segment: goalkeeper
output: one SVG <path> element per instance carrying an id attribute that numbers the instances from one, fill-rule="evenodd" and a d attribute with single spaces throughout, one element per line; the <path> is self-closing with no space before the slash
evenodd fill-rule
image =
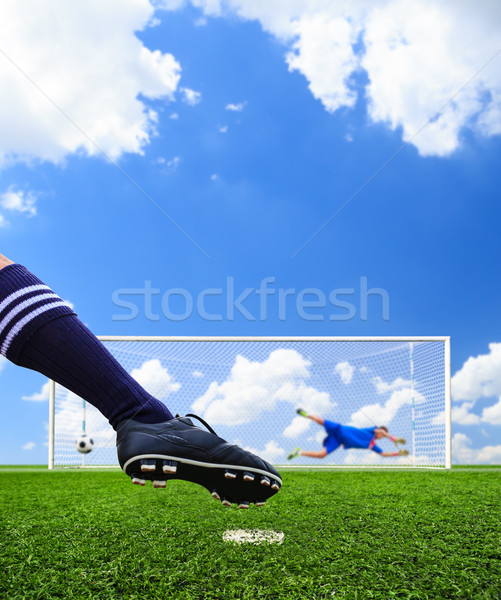
<path id="1" fill-rule="evenodd" d="M 341 446 L 347 449 L 352 448 L 369 449 L 379 454 L 384 457 L 407 456 L 410 452 L 405 449 L 401 449 L 395 452 L 386 452 L 376 445 L 376 440 L 384 438 L 389 438 L 398 448 L 398 444 L 406 445 L 405 439 L 392 437 L 385 426 L 359 429 L 354 427 L 339 424 L 308 413 L 302 409 L 297 409 L 297 413 L 302 416 L 311 420 L 325 428 L 327 435 L 323 441 L 323 449 L 319 451 L 304 451 L 297 447 L 288 455 L 288 460 L 301 456 L 317 458 L 324 458 Z"/>

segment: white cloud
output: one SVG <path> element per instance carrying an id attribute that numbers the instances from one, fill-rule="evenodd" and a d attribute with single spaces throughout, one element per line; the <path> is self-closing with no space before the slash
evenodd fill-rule
<path id="1" fill-rule="evenodd" d="M 16 190 L 15 186 L 10 186 L 6 192 L 0 194 L 0 207 L 6 210 L 15 211 L 28 214 L 26 216 L 36 216 L 36 206 L 37 197 L 35 193 L 31 191 L 26 192 L 22 190 Z"/>
<path id="2" fill-rule="evenodd" d="M 272 352 L 264 362 L 251 361 L 241 355 L 237 356 L 227 380 L 222 383 L 212 382 L 204 394 L 193 403 L 192 410 L 202 415 L 213 424 L 237 425 L 251 422 L 259 417 L 263 412 L 272 411 L 281 400 L 295 406 L 301 404 L 307 411 L 323 413 L 335 406 L 330 402 L 328 394 L 306 385 L 305 381 L 309 376 L 309 367 L 311 363 L 295 350 L 281 349 Z"/>
<path id="3" fill-rule="evenodd" d="M 230 103 L 225 106 L 225 109 L 229 111 L 238 112 L 242 112 L 245 107 L 247 103 L 246 100 L 245 102 L 237 103 Z"/>
<path id="4" fill-rule="evenodd" d="M 36 215 L 37 211 L 36 207 L 37 195 L 32 191 L 17 190 L 15 186 L 10 186 L 6 191 L 0 194 L 0 209 L 4 212 L 17 213 L 23 213 L 28 217 L 32 217 Z M 4 214 L 0 213 L 0 227 L 7 227 L 10 223 Z"/>
<path id="5" fill-rule="evenodd" d="M 151 28 L 159 26 L 161 24 L 161 20 L 155 17 L 152 17 L 149 21 L 147 26 Z"/>
<path id="6" fill-rule="evenodd" d="M 171 174 L 175 172 L 179 166 L 183 159 L 179 156 L 176 156 L 171 159 L 167 159 L 163 157 L 157 157 L 152 163 L 161 167 L 161 172 L 165 174 Z"/>
<path id="7" fill-rule="evenodd" d="M 327 111 L 353 107 L 358 93 L 350 82 L 352 77 L 365 69 L 369 82 L 363 92 L 368 101 L 370 118 L 376 123 L 383 123 L 391 129 L 401 131 L 403 139 L 408 140 L 432 118 L 436 116 L 411 142 L 423 156 L 446 156 L 459 147 L 463 127 L 487 136 L 501 133 L 501 73 L 496 60 L 486 65 L 499 48 L 501 3 L 492 1 L 482 2 L 481 11 L 475 3 L 455 0 L 341 0 L 334 2 L 317 0 L 192 0 L 206 15 L 212 17 L 236 14 L 243 19 L 258 20 L 264 29 L 278 38 L 287 47 L 286 60 L 290 68 L 303 74 L 314 97 L 319 99 Z"/>
<path id="8" fill-rule="evenodd" d="M 186 0 L 154 0 L 154 5 L 165 10 L 173 11 L 178 9 L 182 7 L 186 4 Z"/>
<path id="9" fill-rule="evenodd" d="M 457 433 L 453 436 L 452 443 L 452 452 L 453 462 L 457 464 L 501 464 L 501 444 L 496 446 L 492 445 L 477 449 L 471 448 L 471 441 L 469 437 L 462 433 Z"/>
<path id="10" fill-rule="evenodd" d="M 422 404 L 425 400 L 423 395 L 409 387 L 393 390 L 390 397 L 386 402 L 369 404 L 364 406 L 352 414 L 350 422 L 347 424 L 357 427 L 369 427 L 375 424 L 389 426 L 401 408 L 407 405 L 411 405 L 413 395 L 415 404 Z"/>
<path id="11" fill-rule="evenodd" d="M 287 426 L 283 432 L 282 436 L 289 438 L 297 438 L 308 430 L 310 426 L 311 420 L 299 416 L 293 418 L 292 422 Z"/>
<path id="12" fill-rule="evenodd" d="M 202 97 L 201 93 L 188 88 L 183 87 L 179 89 L 182 94 L 184 102 L 192 106 L 196 105 L 201 101 Z"/>
<path id="13" fill-rule="evenodd" d="M 410 387 L 412 384 L 411 380 L 406 380 L 400 377 L 398 377 L 390 383 L 384 381 L 381 377 L 378 376 L 373 378 L 372 382 L 374 385 L 378 394 L 382 394 L 399 389 L 406 387 Z"/>
<path id="14" fill-rule="evenodd" d="M 281 0 L 192 0 L 192 4 L 199 7 L 209 16 L 215 17 L 235 13 L 243 19 L 254 20 L 259 20 L 264 29 L 283 40 L 290 40 L 294 34 L 292 24 L 303 14 L 314 14 L 322 10 L 329 9 L 329 5 L 323 0 L 289 0 L 285 2 Z"/>
<path id="15" fill-rule="evenodd" d="M 168 167 L 172 168 L 173 169 L 177 169 L 182 159 L 178 156 L 175 156 L 166 163 Z"/>
<path id="16" fill-rule="evenodd" d="M 6 0 L 0 4 L 0 37 L 5 55 L 0 63 L 0 87 L 10 93 L 3 94 L 0 115 L 0 166 L 17 161 L 31 162 L 37 160 L 61 163 L 69 155 L 77 152 L 88 155 L 100 154 L 94 143 L 114 159 L 127 152 L 140 153 L 155 133 L 157 116 L 142 99 L 172 98 L 180 78 L 180 67 L 172 55 L 147 49 L 134 33 L 148 26 L 155 10 L 147 0 L 111 0 L 105 3 L 94 0 L 78 0 L 68 3 L 63 0 L 49 0 L 43 4 L 30 0 L 22 5 L 14 0 Z"/>
<path id="17" fill-rule="evenodd" d="M 339 375 L 343 383 L 347 386 L 352 380 L 353 374 L 356 368 L 346 361 L 345 360 L 344 362 L 338 363 L 335 368 L 335 372 Z"/>
<path id="18" fill-rule="evenodd" d="M 8 362 L 8 361 L 5 357 L 0 355 L 0 372 L 2 372 L 2 371 Z"/>
<path id="19" fill-rule="evenodd" d="M 491 343 L 489 346 L 489 353 L 470 358 L 465 362 L 460 370 L 455 373 L 451 380 L 452 394 L 454 400 L 476 400 L 481 397 L 501 396 L 501 343 Z"/>
<path id="20" fill-rule="evenodd" d="M 31 442 L 29 442 L 22 446 L 22 450 L 30 451 L 31 450 L 35 448 L 36 444 L 37 443 Z"/>
<path id="21" fill-rule="evenodd" d="M 219 132 L 223 133 L 227 133 L 228 129 L 228 126 L 226 125 L 219 127 Z"/>
<path id="22" fill-rule="evenodd" d="M 455 373 L 451 380 L 452 396 L 455 401 L 467 400 L 458 407 L 454 406 L 452 410 L 452 420 L 460 424 L 467 425 L 477 424 L 483 422 L 501 426 L 501 343 L 491 343 L 488 348 L 490 353 L 468 358 L 460 370 Z M 497 395 L 497 402 L 492 405 L 484 407 L 480 416 L 471 412 L 477 400 L 481 398 L 490 398 Z"/>
<path id="23" fill-rule="evenodd" d="M 465 402 L 458 406 L 453 406 L 451 410 L 451 416 L 452 422 L 462 425 L 476 425 L 482 423 L 487 423 L 493 425 L 501 425 L 501 398 L 499 398 L 495 404 L 483 408 L 483 409 L 480 415 L 472 412 L 475 402 Z"/>
<path id="24" fill-rule="evenodd" d="M 40 391 L 32 394 L 28 396 L 22 396 L 22 400 L 34 402 L 43 402 L 49 400 L 49 382 L 44 383 Z"/>
<path id="25" fill-rule="evenodd" d="M 495 425 L 501 425 L 501 398 L 499 398 L 496 404 L 490 406 L 483 409 L 481 418 L 482 422 L 489 423 Z"/>
<path id="26" fill-rule="evenodd" d="M 151 395 L 160 400 L 166 399 L 172 392 L 176 392 L 181 387 L 179 383 L 173 381 L 172 376 L 168 373 L 167 369 L 163 367 L 159 359 L 151 359 L 143 363 L 140 368 L 131 370 L 131 376 L 139 382 Z"/>
<path id="27" fill-rule="evenodd" d="M 431 421 L 431 425 L 436 426 L 442 426 L 445 424 L 445 420 L 446 416 L 445 415 L 445 411 L 441 411 L 434 416 Z"/>
<path id="28" fill-rule="evenodd" d="M 501 134 L 501 72 L 495 60 L 488 63 L 498 49 L 501 3 L 484 1 L 480 11 L 474 3 L 449 0 L 382 0 L 376 3 L 368 0 L 329 2 L 320 0 L 190 0 L 206 16 L 238 15 L 241 19 L 256 20 L 285 46 L 288 68 L 303 74 L 312 93 L 329 112 L 353 107 L 360 92 L 365 95 L 371 120 L 400 132 L 407 141 L 430 119 L 436 116 L 411 142 L 423 156 L 447 156 L 459 146 L 464 127 L 485 136 Z M 172 98 L 179 84 L 181 67 L 171 54 L 145 48 L 135 33 L 158 23 L 158 9 L 177 10 L 188 4 L 182 0 L 111 0 L 105 3 L 95 0 L 67 2 L 56 0 L 40 3 L 30 0 L 22 8 L 16 0 L 4 0 L 0 6 L 0 35 L 7 58 L 0 63 L 0 86 L 10 92 L 2 97 L 0 155 L 0 166 L 17 161 L 45 160 L 60 163 L 71 153 L 100 154 L 90 139 L 114 159 L 127 152 L 140 153 L 155 134 L 158 117 L 144 99 Z M 351 79 L 364 69 L 369 81 L 363 93 L 355 89 Z M 194 105 L 202 99 L 200 93 L 186 87 L 180 89 L 184 101 Z M 243 110 L 244 102 L 227 104 L 228 110 Z M 5 226 L 5 217 L 0 215 L 0 226 Z"/>
<path id="29" fill-rule="evenodd" d="M 449 2 L 426 2 L 414 0 L 396 0 L 384 6 L 378 6 L 370 14 L 365 24 L 365 35 L 366 53 L 361 62 L 371 80 L 367 89 L 369 100 L 369 113 L 374 122 L 385 122 L 391 129 L 402 128 L 403 140 L 408 140 L 441 109 L 441 113 L 412 141 L 422 155 L 448 155 L 458 147 L 460 131 L 482 108 L 483 76 L 474 81 L 459 94 L 454 96 L 474 74 L 491 57 L 492 52 L 480 52 L 464 42 L 464 36 L 468 35 L 471 39 L 472 30 L 463 9 L 465 3 L 458 3 L 457 9 Z M 482 49 L 488 50 L 483 42 Z"/>
<path id="30" fill-rule="evenodd" d="M 309 88 L 315 98 L 319 99 L 330 113 L 342 107 L 352 107 L 356 100 L 356 94 L 349 86 L 348 79 L 358 66 L 358 60 L 353 50 L 359 31 L 343 17 L 331 17 L 324 12 L 311 15 L 305 14 L 293 25 L 297 38 L 293 45 L 293 50 L 289 52 L 286 58 L 290 70 L 298 70 L 309 80 Z"/>
<path id="31" fill-rule="evenodd" d="M 197 370 L 195 370 L 192 374 L 192 376 L 196 378 L 200 378 L 204 377 L 204 374 L 201 372 Z"/>
<path id="32" fill-rule="evenodd" d="M 466 402 L 458 406 L 453 406 L 451 410 L 451 418 L 452 422 L 463 425 L 472 425 L 480 423 L 480 417 L 475 414 L 470 412 L 475 402 Z"/>

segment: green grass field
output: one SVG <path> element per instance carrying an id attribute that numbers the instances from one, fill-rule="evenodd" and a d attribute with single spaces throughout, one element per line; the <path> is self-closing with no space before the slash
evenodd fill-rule
<path id="1" fill-rule="evenodd" d="M 119 470 L 49 472 L 45 469 L 0 468 L 1 552 L 0 597 L 6 599 L 97 598 L 178 599 L 339 598 L 362 599 L 501 599 L 500 528 L 501 469 L 454 469 L 450 472 L 436 471 L 353 470 L 347 471 L 284 471 L 284 487 L 263 509 L 225 509 L 200 487 L 182 482 L 170 482 L 165 490 L 135 487 Z M 266 529 L 285 532 L 283 544 L 240 545 L 222 541 L 227 529 Z"/>

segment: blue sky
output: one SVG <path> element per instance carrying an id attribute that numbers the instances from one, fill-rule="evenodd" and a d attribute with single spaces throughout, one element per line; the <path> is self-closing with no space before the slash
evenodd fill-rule
<path id="1" fill-rule="evenodd" d="M 291 3 L 167 1 L 130 0 L 106 4 L 77 2 L 70 5 L 54 0 L 50 11 L 33 9 L 29 20 L 13 2 L 3 4 L 0 82 L 12 92 L 0 99 L 3 138 L 0 144 L 0 252 L 30 269 L 73 305 L 80 317 L 95 333 L 125 335 L 375 335 L 451 335 L 452 345 L 454 456 L 457 462 L 500 462 L 501 386 L 499 241 L 499 158 L 501 150 L 501 73 L 495 3 L 486 3 L 482 15 L 467 1 L 459 11 L 452 2 L 396 2 L 335 4 L 303 0 Z M 0 463 L 37 463 L 46 461 L 48 402 L 21 399 L 41 392 L 44 378 L 2 361 L 0 378 L 5 414 L 1 426 Z M 129 294 L 150 284 L 155 290 L 148 319 L 142 296 Z M 129 311 L 113 302 L 114 297 L 137 301 L 138 316 L 126 320 Z M 266 315 L 255 291 L 269 278 Z M 354 307 L 351 312 L 328 303 L 333 291 Z M 205 289 L 214 291 L 205 296 L 203 309 L 219 319 L 203 318 L 195 303 Z M 299 312 L 296 301 L 308 289 L 305 299 L 318 303 Z M 243 293 L 242 311 L 229 302 Z M 279 304 L 279 290 L 294 290 Z M 378 291 L 365 297 L 362 286 Z M 185 299 L 194 299 L 191 312 Z M 366 298 L 367 314 L 360 310 Z"/>

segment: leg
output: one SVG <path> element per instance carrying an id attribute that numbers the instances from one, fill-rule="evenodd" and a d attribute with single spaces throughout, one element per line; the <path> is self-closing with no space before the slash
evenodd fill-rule
<path id="1" fill-rule="evenodd" d="M 312 414 L 308 414 L 307 417 L 308 418 L 321 426 L 325 425 L 324 424 L 324 420 L 323 418 Z"/>
<path id="2" fill-rule="evenodd" d="M 324 419 L 320 417 L 308 413 L 304 410 L 300 408 L 299 407 L 296 411 L 298 414 L 304 417 L 312 420 L 318 424 L 322 426 L 324 425 Z"/>
<path id="3" fill-rule="evenodd" d="M 242 508 L 248 508 L 251 501 L 260 506 L 280 489 L 282 483 L 279 473 L 264 460 L 220 438 L 208 426 L 209 432 L 197 427 L 188 418 L 174 418 L 167 407 L 149 394 L 123 368 L 101 343 L 79 320 L 71 307 L 26 269 L 2 256 L 0 262 L 0 352 L 17 365 L 35 370 L 56 381 L 97 407 L 117 431 L 117 451 L 121 467 L 132 479 L 133 483 L 144 485 L 146 480 L 152 480 L 154 487 L 165 487 L 167 479 L 183 479 L 206 487 L 212 495 L 226 506 L 236 503 Z"/>
<path id="4" fill-rule="evenodd" d="M 174 418 L 167 407 L 149 394 L 128 374 L 100 342 L 77 317 L 72 308 L 25 268 L 1 256 L 0 285 L 0 353 L 17 365 L 37 371 L 54 380 L 95 406 L 109 421 L 114 428 L 123 420 L 133 417 L 142 422 L 151 423 L 164 421 Z"/>
<path id="5" fill-rule="evenodd" d="M 321 451 L 302 451 L 300 447 L 296 447 L 288 456 L 286 459 L 291 460 L 299 456 L 311 457 L 320 459 L 325 458 L 329 452 L 325 445 Z"/>
<path id="6" fill-rule="evenodd" d="M 13 261 L 11 261 L 7 258 L 4 256 L 0 254 L 0 269 L 1 269 L 10 264 L 13 264 Z"/>
<path id="7" fill-rule="evenodd" d="M 338 448 L 341 443 L 336 435 L 338 424 L 325 420 L 322 418 L 308 413 L 301 409 L 297 409 L 297 413 L 312 420 L 318 424 L 325 427 L 328 434 L 323 443 L 323 449 L 320 451 L 302 451 L 300 447 L 296 447 L 287 457 L 289 461 L 299 456 L 303 456 L 317 458 L 325 458 L 326 455 Z"/>
<path id="8" fill-rule="evenodd" d="M 328 453 L 326 448 L 325 447 L 320 451 L 301 451 L 298 455 L 303 456 L 317 458 L 321 459 L 326 457 Z"/>

